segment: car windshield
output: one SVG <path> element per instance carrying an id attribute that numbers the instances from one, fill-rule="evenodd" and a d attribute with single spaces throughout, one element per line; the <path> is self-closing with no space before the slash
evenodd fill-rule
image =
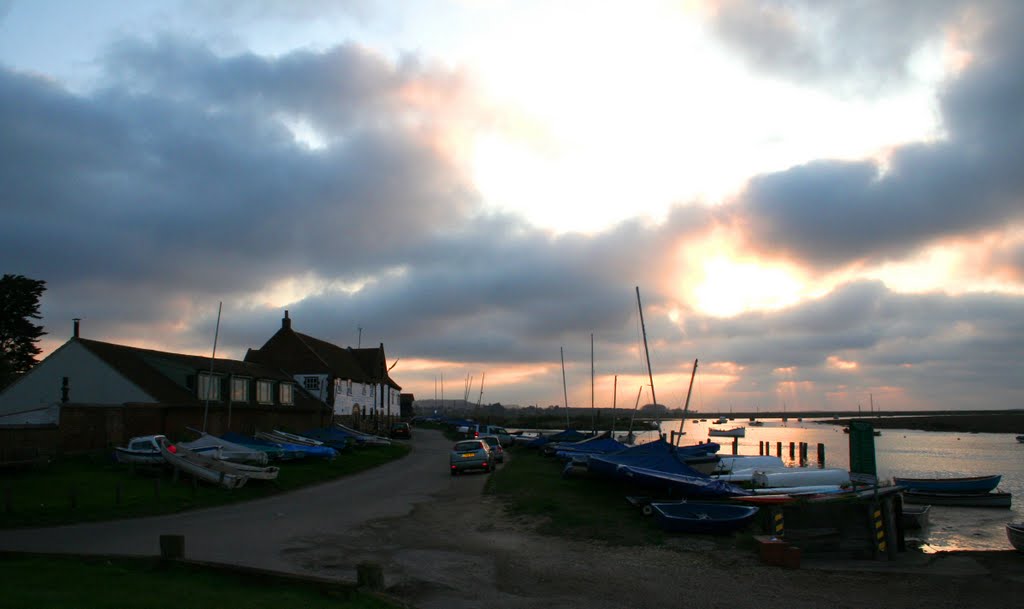
<path id="1" fill-rule="evenodd" d="M 483 439 L 489 444 L 489 445 L 494 446 L 498 444 L 499 442 L 497 438 L 493 437 L 487 437 Z"/>
<path id="2" fill-rule="evenodd" d="M 457 443 L 454 447 L 454 451 L 473 451 L 481 449 L 481 445 L 479 441 L 471 441 L 469 442 L 463 442 Z"/>

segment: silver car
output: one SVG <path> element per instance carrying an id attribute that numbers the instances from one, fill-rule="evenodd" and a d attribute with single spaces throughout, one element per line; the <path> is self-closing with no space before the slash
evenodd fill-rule
<path id="1" fill-rule="evenodd" d="M 478 439 L 482 440 L 488 444 L 489 448 L 494 455 L 495 461 L 497 463 L 504 463 L 504 450 L 497 435 L 483 435 Z"/>
<path id="2" fill-rule="evenodd" d="M 458 441 L 453 447 L 450 453 L 450 472 L 453 476 L 464 471 L 478 469 L 489 473 L 494 470 L 495 458 L 487 443 L 479 439 Z"/>

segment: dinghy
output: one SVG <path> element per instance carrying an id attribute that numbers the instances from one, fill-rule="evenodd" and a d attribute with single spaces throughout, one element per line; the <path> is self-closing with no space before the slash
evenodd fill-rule
<path id="1" fill-rule="evenodd" d="M 677 503 L 654 503 L 650 504 L 658 523 L 662 529 L 673 532 L 716 534 L 730 533 L 744 527 L 758 511 L 759 507 L 722 503 L 681 502 Z"/>
<path id="2" fill-rule="evenodd" d="M 158 442 L 162 454 L 166 462 L 170 464 L 180 471 L 190 475 L 197 479 L 219 485 L 228 489 L 240 488 L 249 480 L 246 476 L 229 473 L 223 470 L 216 470 L 208 468 L 197 459 L 199 454 L 186 448 L 180 447 L 170 443 L 165 437 L 161 437 Z"/>
<path id="3" fill-rule="evenodd" d="M 949 478 L 914 478 L 894 477 L 893 481 L 896 485 L 912 491 L 921 492 L 960 493 L 987 493 L 994 490 L 1001 480 L 1001 475 L 984 475 L 984 476 Z"/>

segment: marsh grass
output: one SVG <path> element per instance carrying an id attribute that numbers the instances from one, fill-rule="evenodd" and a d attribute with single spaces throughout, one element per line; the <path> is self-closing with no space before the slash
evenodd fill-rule
<path id="1" fill-rule="evenodd" d="M 642 517 L 639 511 L 625 500 L 626 490 L 620 485 L 584 476 L 563 478 L 561 461 L 540 455 L 536 450 L 519 447 L 510 449 L 511 457 L 507 463 L 492 474 L 484 491 L 502 500 L 510 516 L 521 515 L 542 518 L 537 531 L 544 534 L 597 540 L 616 545 L 662 544 L 664 540 L 664 534 L 651 519 Z"/>
<path id="2" fill-rule="evenodd" d="M 401 606 L 359 591 L 350 584 L 326 584 L 201 567 L 182 563 L 164 563 L 151 559 L 9 555 L 0 557 L 0 589 L 4 590 L 1 605 L 5 607 L 44 607 L 48 609 L 121 609 L 137 607 L 151 609 L 179 609 L 183 607 L 244 607 L 250 609 L 278 609 L 285 607 L 352 609 L 388 609 Z"/>
<path id="3" fill-rule="evenodd" d="M 395 443 L 389 446 L 358 449 L 343 454 L 333 460 L 309 459 L 277 463 L 281 470 L 276 481 L 249 480 L 243 488 L 231 490 L 196 482 L 186 476 L 176 477 L 169 468 L 135 468 L 115 462 L 108 453 L 61 458 L 48 466 L 0 473 L 0 528 L 55 525 L 156 515 L 239 502 L 270 496 L 353 474 L 405 456 L 411 450 L 407 444 Z"/>

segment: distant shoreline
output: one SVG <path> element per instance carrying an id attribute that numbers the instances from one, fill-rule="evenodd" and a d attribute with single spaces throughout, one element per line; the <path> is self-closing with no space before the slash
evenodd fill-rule
<path id="1" fill-rule="evenodd" d="M 839 425 L 848 425 L 851 420 L 863 420 L 869 422 L 877 429 L 906 429 L 928 431 L 972 433 L 1003 433 L 1024 434 L 1024 413 L 1012 414 L 976 414 L 954 415 L 912 416 L 859 417 L 833 420 L 828 422 Z"/>

